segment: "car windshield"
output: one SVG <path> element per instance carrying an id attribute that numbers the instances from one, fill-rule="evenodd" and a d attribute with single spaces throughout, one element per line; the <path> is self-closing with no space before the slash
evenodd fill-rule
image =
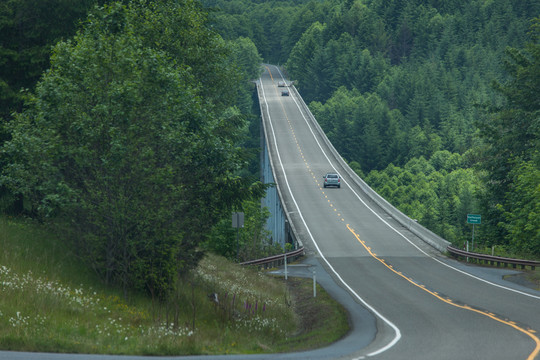
<path id="1" fill-rule="evenodd" d="M 330 178 L 336 178 L 339 176 L 335 174 L 328 174 L 327 177 Z"/>

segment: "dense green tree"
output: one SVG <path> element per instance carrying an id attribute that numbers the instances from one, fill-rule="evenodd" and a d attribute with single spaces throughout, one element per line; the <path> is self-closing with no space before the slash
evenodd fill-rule
<path id="1" fill-rule="evenodd" d="M 286 61 L 291 50 L 307 28 L 314 22 L 323 18 L 325 13 L 323 7 L 328 5 L 318 1 L 306 0 L 296 0 L 292 2 L 285 0 L 261 1 L 241 0 L 236 1 L 220 0 L 203 0 L 202 3 L 211 10 L 211 20 L 213 28 L 217 31 L 227 40 L 233 40 L 239 37 L 247 37 L 251 39 L 259 50 L 265 61 L 277 64 L 281 64 Z"/>
<path id="2" fill-rule="evenodd" d="M 261 68 L 262 58 L 258 52 L 258 50 L 252 40 L 248 38 L 239 37 L 239 38 L 228 43 L 232 52 L 231 60 L 236 64 L 237 64 L 240 70 L 243 74 L 245 78 L 253 80 L 258 79 L 261 73 Z"/>
<path id="3" fill-rule="evenodd" d="M 343 33 L 339 39 L 329 41 L 325 48 L 333 55 L 332 61 L 332 65 L 329 70 L 332 74 L 332 82 L 333 88 L 344 86 L 351 90 L 356 89 L 362 92 L 371 92 L 383 77 L 384 77 L 389 66 L 388 62 L 380 55 L 373 57 L 371 53 L 368 49 L 362 49 L 357 46 L 354 38 L 347 33 Z"/>
<path id="4" fill-rule="evenodd" d="M 260 206 L 260 201 L 255 201 L 249 200 L 243 202 L 239 209 L 244 213 L 244 222 L 245 226 L 238 231 L 231 227 L 231 218 L 229 217 L 221 220 L 212 231 L 203 244 L 204 247 L 227 258 L 241 262 L 252 260 L 282 253 L 285 249 L 278 243 L 274 243 L 272 239 L 272 233 L 265 228 L 268 219 L 270 215 L 269 210 Z"/>
<path id="5" fill-rule="evenodd" d="M 310 75 L 314 74 L 313 70 L 311 73 L 309 64 L 313 61 L 315 54 L 320 54 L 323 43 L 323 33 L 325 26 L 319 22 L 315 22 L 311 26 L 302 36 L 291 51 L 289 59 L 286 66 L 288 71 L 300 82 L 300 89 L 302 88 L 302 84 L 310 82 Z"/>
<path id="6" fill-rule="evenodd" d="M 323 23 L 326 13 L 320 3 L 312 0 L 302 6 L 300 10 L 293 13 L 288 25 L 285 29 L 287 35 L 283 41 L 284 53 L 289 56 L 307 31 L 316 23 Z"/>
<path id="7" fill-rule="evenodd" d="M 469 230 L 466 226 L 466 214 L 478 211 L 479 205 L 474 196 L 479 180 L 472 169 L 463 169 L 459 167 L 461 155 L 444 151 L 435 152 L 429 161 L 422 157 L 412 159 L 402 168 L 390 165 L 384 170 L 370 172 L 366 179 L 371 186 L 399 209 L 412 218 L 416 219 L 421 223 L 460 247 L 466 241 Z"/>
<path id="8" fill-rule="evenodd" d="M 510 174 L 513 184 L 513 190 L 506 195 L 506 207 L 498 206 L 502 207 L 504 222 L 499 224 L 506 230 L 508 242 L 513 249 L 519 253 L 540 255 L 540 231 L 539 227 L 540 219 L 540 157 L 536 154 L 535 159 L 528 162 L 524 162 L 515 167 Z"/>
<path id="9" fill-rule="evenodd" d="M 347 91 L 343 86 L 335 92 L 333 97 L 324 104 L 313 102 L 310 106 L 315 116 L 321 124 L 321 126 L 332 143 L 344 158 L 350 160 L 355 158 L 359 150 L 358 133 L 352 128 L 354 123 L 353 120 L 356 116 L 358 110 L 359 93 Z"/>
<path id="10" fill-rule="evenodd" d="M 327 94 L 331 94 L 333 89 L 332 86 L 332 75 L 331 71 L 333 62 L 331 52 L 325 48 L 319 48 L 314 52 L 310 62 L 310 65 L 305 74 L 305 78 L 303 82 L 303 92 L 305 95 L 306 100 L 323 100 Z"/>
<path id="11" fill-rule="evenodd" d="M 58 41 L 73 36 L 80 20 L 86 17 L 87 12 L 93 5 L 103 2 L 98 0 L 67 1 L 3 0 L 0 6 L 0 145 L 10 137 L 6 124 L 12 119 L 12 112 L 21 112 L 25 100 L 43 72 L 49 65 L 49 58 L 52 46 Z M 22 205 L 22 199 L 9 191 L 6 187 L 0 186 L 0 211 L 8 211 L 12 213 L 20 213 Z M 0 171 L 5 165 L 5 158 L 0 158 Z"/>
<path id="12" fill-rule="evenodd" d="M 479 234 L 493 242 L 510 242 L 508 226 L 504 225 L 516 209 L 511 200 L 516 180 L 529 178 L 523 173 L 535 163 L 530 157 L 530 149 L 539 146 L 534 142 L 536 122 L 534 112 L 509 105 L 518 98 L 529 104 L 535 104 L 537 99 L 524 93 L 528 86 L 511 85 L 511 78 L 528 77 L 530 83 L 538 69 L 525 63 L 534 63 L 534 50 L 510 50 L 508 55 L 504 54 L 506 47 L 517 49 L 524 46 L 531 18 L 540 14 L 540 2 L 533 0 L 453 1 L 425 0 L 390 1 L 386 0 L 298 2 L 296 6 L 285 1 L 264 2 L 241 0 L 221 3 L 235 17 L 244 16 L 263 27 L 271 51 L 258 48 L 266 59 L 286 59 L 286 69 L 338 151 L 365 176 L 374 169 L 405 168 L 410 161 L 424 157 L 437 169 L 418 180 L 427 187 L 423 192 L 414 190 L 414 184 L 389 181 L 398 188 L 382 185 L 378 188 L 395 199 L 433 229 L 454 240 L 469 232 L 461 217 L 468 211 L 478 211 L 478 200 L 482 198 L 487 226 L 482 226 Z M 479 104 L 491 104 L 497 115 L 488 115 Z M 506 56 L 510 71 L 505 73 L 501 62 Z M 488 173 L 485 186 L 475 179 Z M 493 80 L 501 84 L 495 92 L 490 84 Z M 249 20 L 242 20 L 237 28 L 249 26 Z M 462 187 L 453 185 L 456 178 L 465 182 Z M 474 162 L 483 163 L 471 173 Z M 438 200 L 426 200 L 435 193 Z M 531 94 L 537 94 L 539 90 L 533 87 Z M 406 195 L 414 194 L 424 200 Z"/>
<path id="13" fill-rule="evenodd" d="M 228 90 L 233 93 L 237 92 L 236 103 L 242 114 L 247 115 L 251 113 L 253 105 L 252 94 L 254 87 L 252 81 L 256 79 L 260 76 L 262 69 L 261 67 L 262 59 L 254 43 L 248 38 L 240 38 L 226 42 L 230 52 L 229 60 L 232 68 L 236 68 L 240 75 L 240 79 L 239 84 Z"/>
<path id="14" fill-rule="evenodd" d="M 166 297 L 174 285 L 176 276 L 194 268 L 201 256 L 198 245 L 218 220 L 233 207 L 251 195 L 249 183 L 234 174 L 245 164 L 236 142 L 245 123 L 239 113 L 220 92 L 232 83 L 220 74 L 205 74 L 206 70 L 235 73 L 225 56 L 229 50 L 216 34 L 206 29 L 204 12 L 189 0 L 181 2 L 173 1 L 154 4 L 142 1 L 125 5 L 113 3 L 93 12 L 75 39 L 58 43 L 54 49 L 50 70 L 44 75 L 27 110 L 17 116 L 11 125 L 12 140 L 4 144 L 3 155 L 11 159 L 2 176 L 3 184 L 24 195 L 33 213 L 43 219 L 52 219 L 70 233 L 77 251 L 106 281 L 121 283 L 125 291 L 133 287 L 148 290 L 153 296 Z M 262 191 L 260 187 L 252 190 L 259 196 Z"/>
<path id="15" fill-rule="evenodd" d="M 536 18 L 530 30 L 531 40 L 522 51 L 515 48 L 508 49 L 505 65 L 509 78 L 505 83 L 496 83 L 495 88 L 506 98 L 506 103 L 495 111 L 491 117 L 480 123 L 481 135 L 485 141 L 484 154 L 481 165 L 487 172 L 487 192 L 484 196 L 485 210 L 490 216 L 488 223 L 499 236 L 506 236 L 507 241 L 516 241 L 521 248 L 527 248 L 521 233 L 534 233 L 540 231 L 536 222 L 520 229 L 521 224 L 515 220 L 528 209 L 534 212 L 538 201 L 537 190 L 530 180 L 535 179 L 538 162 L 537 150 L 540 145 L 540 103 L 538 95 L 540 91 L 540 19 Z M 532 246 L 534 252 L 538 253 L 538 247 Z M 531 194 L 525 196 L 526 187 Z M 535 243 L 535 235 L 530 242 Z"/>
<path id="16" fill-rule="evenodd" d="M 47 0 L 37 1 L 33 0 L 3 0 L 0 9 L 0 118 L 8 119 L 13 111 L 21 111 L 24 98 L 24 94 L 19 91 L 23 89 L 32 89 L 44 70 L 48 67 L 50 50 L 57 41 L 74 35 L 78 22 L 86 16 L 87 11 L 97 4 L 97 0 L 72 1 L 66 0 L 55 1 Z"/>
<path id="17" fill-rule="evenodd" d="M 311 109 L 332 142 L 336 148 L 345 159 L 359 163 L 363 171 L 383 168 L 387 164 L 403 156 L 406 149 L 406 144 L 399 130 L 404 120 L 401 114 L 397 111 L 391 111 L 381 98 L 375 94 L 362 95 L 356 90 L 350 91 L 341 86 L 325 104 L 314 102 L 310 104 Z"/>

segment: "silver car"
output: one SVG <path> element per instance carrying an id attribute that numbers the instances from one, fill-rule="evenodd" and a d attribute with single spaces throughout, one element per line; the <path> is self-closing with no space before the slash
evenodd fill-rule
<path id="1" fill-rule="evenodd" d="M 335 173 L 327 173 L 327 174 L 323 176 L 324 180 L 323 186 L 325 188 L 329 186 L 336 186 L 337 188 L 341 188 L 340 187 L 341 180 L 339 174 Z"/>

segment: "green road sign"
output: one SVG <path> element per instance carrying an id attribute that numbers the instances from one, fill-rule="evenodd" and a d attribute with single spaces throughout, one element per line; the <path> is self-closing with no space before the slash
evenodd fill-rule
<path id="1" fill-rule="evenodd" d="M 475 214 L 467 214 L 467 223 L 472 224 L 481 224 L 481 215 Z"/>

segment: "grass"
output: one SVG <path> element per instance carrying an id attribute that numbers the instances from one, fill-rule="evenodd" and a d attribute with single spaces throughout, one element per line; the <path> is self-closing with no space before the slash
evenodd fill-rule
<path id="1" fill-rule="evenodd" d="M 539 257 L 533 254 L 521 253 L 510 250 L 505 246 L 499 245 L 492 248 L 481 245 L 475 247 L 475 249 L 470 251 L 477 253 L 509 258 L 518 259 L 523 259 L 535 261 L 540 261 Z M 536 266 L 535 270 L 531 270 L 530 267 L 524 269 L 518 268 L 521 274 L 515 275 L 508 275 L 504 277 L 507 281 L 512 281 L 531 288 L 540 291 L 540 268 Z M 491 265 L 484 261 L 473 259 L 471 257 L 470 262 L 475 263 L 481 266 L 490 267 L 500 267 L 496 264 Z M 506 266 L 510 268 L 511 264 Z"/>
<path id="2" fill-rule="evenodd" d="M 530 260 L 535 261 L 540 261 L 540 256 L 529 253 L 525 253 L 513 251 L 509 246 L 499 245 L 492 247 L 480 245 L 476 245 L 474 250 L 469 250 L 471 251 L 479 253 L 503 257 L 518 259 Z"/>
<path id="3" fill-rule="evenodd" d="M 537 268 L 533 271 L 527 272 L 527 279 L 536 285 L 536 290 L 539 290 L 540 292 L 540 269 L 538 268 Z"/>
<path id="4" fill-rule="evenodd" d="M 175 303 L 158 305 L 142 294 L 131 294 L 129 301 L 124 300 L 119 289 L 105 286 L 67 249 L 50 233 L 45 229 L 30 222 L 17 219 L 0 218 L 0 346 L 1 350 L 144 355 L 233 354 L 282 352 L 304 350 L 326 345 L 345 335 L 349 329 L 346 311 L 321 289 L 317 290 L 317 298 L 313 298 L 311 280 L 274 278 L 254 269 L 240 267 L 218 256 L 210 255 L 203 260 L 197 270 L 180 284 Z"/>
<path id="5" fill-rule="evenodd" d="M 305 279 L 289 278 L 289 288 L 292 288 L 293 300 L 293 307 L 296 314 L 299 314 L 299 326 L 295 335 L 287 338 L 280 344 L 276 347 L 280 351 L 290 351 L 291 348 L 297 351 L 318 347 L 337 341 L 349 331 L 348 315 L 343 307 L 337 306 L 334 300 L 317 284 L 317 301 L 313 297 L 313 287 L 312 280 L 306 281 Z"/>
<path id="6" fill-rule="evenodd" d="M 503 277 L 507 280 L 512 281 L 536 290 L 540 292 L 540 269 L 536 268 L 535 270 L 524 269 L 520 269 L 521 274 L 514 275 L 510 275 Z"/>

